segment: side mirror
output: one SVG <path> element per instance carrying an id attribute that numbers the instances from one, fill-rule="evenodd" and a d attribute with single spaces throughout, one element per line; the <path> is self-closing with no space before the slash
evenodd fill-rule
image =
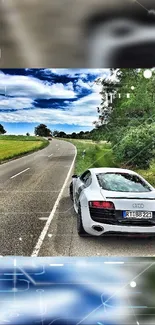
<path id="1" fill-rule="evenodd" d="M 78 175 L 72 175 L 72 178 L 78 178 Z"/>

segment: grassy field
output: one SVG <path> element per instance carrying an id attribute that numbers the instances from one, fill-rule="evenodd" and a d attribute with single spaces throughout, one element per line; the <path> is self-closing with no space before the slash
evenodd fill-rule
<path id="1" fill-rule="evenodd" d="M 28 136 L 30 137 L 24 136 L 0 136 L 0 163 L 1 163 L 9 159 L 15 158 L 31 152 L 33 152 L 39 149 L 41 149 L 47 146 L 49 142 L 46 140 L 42 138 L 38 137 L 34 137 Z"/>
<path id="2" fill-rule="evenodd" d="M 77 149 L 77 157 L 75 167 L 75 172 L 76 174 L 80 174 L 86 170 L 87 168 L 100 167 L 123 167 L 118 165 L 114 158 L 112 150 L 110 144 L 104 143 L 106 142 L 101 142 L 97 143 L 92 141 L 86 140 L 81 140 L 67 139 L 67 140 L 75 145 Z M 155 160 L 153 160 L 151 164 L 149 169 L 145 170 L 139 170 L 141 169 L 135 170 L 135 171 L 145 178 L 151 185 L 155 187 Z M 87 150 L 84 158 L 83 159 L 82 154 L 83 150 Z"/>
<path id="3" fill-rule="evenodd" d="M 88 168 L 99 167 L 118 167 L 115 161 L 114 162 L 112 151 L 110 145 L 105 142 L 101 142 L 97 143 L 90 140 L 83 140 L 65 139 L 65 141 L 68 141 L 72 143 L 76 146 L 77 150 L 77 157 L 75 165 L 75 172 L 76 174 L 80 174 Z M 84 158 L 82 154 L 85 149 L 86 153 Z"/>
<path id="4" fill-rule="evenodd" d="M 32 136 L 16 135 L 0 135 L 0 140 L 14 140 L 23 141 L 21 140 L 26 141 L 36 141 L 40 140 L 43 141 L 45 140 L 41 137 Z"/>

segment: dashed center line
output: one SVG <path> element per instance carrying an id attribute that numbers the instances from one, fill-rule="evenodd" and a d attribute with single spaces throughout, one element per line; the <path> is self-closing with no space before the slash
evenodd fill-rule
<path id="1" fill-rule="evenodd" d="M 21 174 L 25 172 L 31 168 L 28 168 L 10 177 L 10 179 L 12 179 Z"/>

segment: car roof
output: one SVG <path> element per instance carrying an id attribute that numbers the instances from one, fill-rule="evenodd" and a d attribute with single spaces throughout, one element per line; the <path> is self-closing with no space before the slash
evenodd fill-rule
<path id="1" fill-rule="evenodd" d="M 117 172 L 118 174 L 118 172 L 122 173 L 122 172 L 124 173 L 137 174 L 133 171 L 128 169 L 116 168 L 111 168 L 103 167 L 105 168 L 101 167 L 103 168 L 91 168 L 88 170 L 92 171 L 90 172 L 95 174 L 109 172 L 115 172 L 113 173 Z"/>

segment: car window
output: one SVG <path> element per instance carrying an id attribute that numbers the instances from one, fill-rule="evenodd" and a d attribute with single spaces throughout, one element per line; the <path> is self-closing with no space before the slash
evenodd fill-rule
<path id="1" fill-rule="evenodd" d="M 90 171 L 86 171 L 85 173 L 81 175 L 80 179 L 83 181 L 86 186 L 89 186 L 91 184 L 91 180 L 92 180 Z"/>
<path id="2" fill-rule="evenodd" d="M 87 178 L 85 182 L 86 187 L 87 187 L 91 184 L 92 180 L 91 173 Z"/>
<path id="3" fill-rule="evenodd" d="M 152 191 L 151 187 L 144 181 L 139 177 L 139 176 L 127 173 L 101 173 L 96 175 L 100 186 L 101 187 L 106 190 L 110 191 L 127 192 L 147 192 Z"/>

